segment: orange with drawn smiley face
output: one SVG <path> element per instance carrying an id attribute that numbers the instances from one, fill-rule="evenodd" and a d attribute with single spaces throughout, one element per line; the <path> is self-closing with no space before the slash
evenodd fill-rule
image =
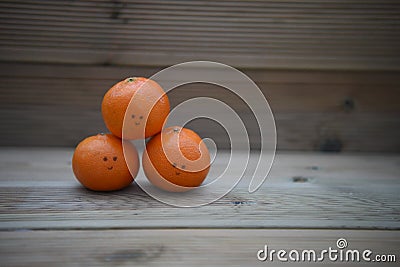
<path id="1" fill-rule="evenodd" d="M 200 186 L 205 179 L 209 171 L 210 165 L 210 157 L 208 149 L 200 137 L 192 130 L 185 128 L 174 126 L 165 129 L 160 133 L 155 136 L 146 144 L 146 148 L 143 154 L 142 162 L 144 171 L 146 176 L 151 183 L 161 189 L 172 192 L 183 192 Z"/>
<path id="2" fill-rule="evenodd" d="M 170 111 L 170 104 L 167 96 L 159 84 L 152 80 L 140 77 L 131 77 L 119 82 L 109 89 L 105 95 L 102 102 L 102 113 L 104 121 L 108 129 L 117 137 L 131 140 L 142 139 L 152 136 L 160 132 L 164 122 Z"/>
<path id="3" fill-rule="evenodd" d="M 96 191 L 111 191 L 121 189 L 131 184 L 139 169 L 139 164 L 138 153 L 133 144 L 129 143 L 124 145 L 125 153 L 125 158 L 124 156 L 122 142 L 126 142 L 110 134 L 97 134 L 99 135 L 89 137 L 80 142 L 76 148 L 72 160 L 72 169 L 78 181 L 87 188 Z M 126 161 L 130 161 L 129 169 Z"/>

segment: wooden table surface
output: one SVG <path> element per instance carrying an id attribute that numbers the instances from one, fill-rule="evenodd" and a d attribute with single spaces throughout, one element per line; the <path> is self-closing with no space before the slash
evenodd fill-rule
<path id="1" fill-rule="evenodd" d="M 266 245 L 275 249 L 310 249 L 321 250 L 330 246 L 335 248 L 337 239 L 345 238 L 350 249 L 371 249 L 374 254 L 393 254 L 397 256 L 397 265 L 400 259 L 400 154 L 333 154 L 289 152 L 278 152 L 267 182 L 256 192 L 249 195 L 247 188 L 250 177 L 246 177 L 232 192 L 212 204 L 195 208 L 179 208 L 170 206 L 154 200 L 134 184 L 121 191 L 108 193 L 98 193 L 86 190 L 76 182 L 71 169 L 72 149 L 60 148 L 1 148 L 0 156 L 0 266 L 87 266 L 91 265 L 110 266 L 254 266 L 294 265 L 293 263 L 265 262 L 257 260 L 257 252 Z M 327 261 L 323 266 L 354 265 L 353 263 Z M 223 164 L 216 162 L 212 168 L 217 172 L 223 168 Z M 397 266 L 396 263 L 386 263 L 382 266 Z M 301 263 L 304 267 L 310 264 Z"/>

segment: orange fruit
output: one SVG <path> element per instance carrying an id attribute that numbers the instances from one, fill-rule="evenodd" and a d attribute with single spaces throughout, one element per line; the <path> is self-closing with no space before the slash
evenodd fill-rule
<path id="1" fill-rule="evenodd" d="M 170 110 L 170 106 L 168 98 L 164 91 L 159 84 L 152 80 L 140 77 L 132 77 L 121 81 L 110 88 L 104 96 L 102 103 L 102 116 L 107 127 L 112 133 L 118 137 L 126 139 L 143 139 L 154 135 L 160 132 L 164 122 Z M 125 120 L 123 119 L 126 113 Z M 123 124 L 124 126 L 124 133 L 123 132 Z M 131 99 L 132 103 L 130 104 Z"/>
<path id="2" fill-rule="evenodd" d="M 205 179 L 209 171 L 210 165 L 210 157 L 208 149 L 200 137 L 194 131 L 184 128 L 175 126 L 167 128 L 155 136 L 146 144 L 146 148 L 144 152 L 142 161 L 145 174 L 149 181 L 154 185 L 166 191 L 179 192 L 186 191 L 194 188 L 200 186 Z"/>
<path id="3" fill-rule="evenodd" d="M 84 186 L 89 189 L 97 191 L 109 191 L 121 189 L 131 184 L 139 169 L 139 162 L 137 150 L 130 142 L 125 147 L 126 160 L 123 152 L 122 140 L 110 134 L 97 134 L 99 135 L 89 137 L 80 142 L 76 148 L 72 160 L 72 165 L 73 171 L 78 181 Z M 130 161 L 129 170 L 125 161 Z"/>

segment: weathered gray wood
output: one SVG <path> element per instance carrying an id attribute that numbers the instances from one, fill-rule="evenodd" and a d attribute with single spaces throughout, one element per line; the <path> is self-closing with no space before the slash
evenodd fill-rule
<path id="1" fill-rule="evenodd" d="M 276 120 L 278 135 L 278 149 L 315 150 L 373 151 L 400 151 L 400 107 L 399 72 L 344 72 L 244 70 L 257 83 L 271 105 Z M 107 131 L 101 117 L 100 106 L 103 95 L 114 83 L 128 76 L 143 76 L 148 77 L 156 73 L 160 68 L 100 67 L 1 63 L 0 86 L 1 119 L 0 130 L 0 145 L 29 146 L 73 146 L 85 136 Z M 243 118 L 250 134 L 250 140 L 254 149 L 259 146 L 258 127 L 245 104 L 238 97 L 219 87 L 203 84 L 182 86 L 170 93 L 172 107 L 192 97 L 207 96 L 222 100 L 234 109 Z M 197 121 L 190 126 L 204 136 L 211 136 L 222 147 L 229 147 L 228 140 L 219 128 L 207 121 Z M 171 81 L 179 81 L 181 77 L 170 77 Z M 188 75 L 194 74 L 189 71 Z"/>
<path id="2" fill-rule="evenodd" d="M 167 264 L 173 266 L 293 266 L 309 266 L 317 263 L 303 262 L 279 262 L 275 256 L 273 261 L 262 262 L 257 260 L 256 253 L 266 245 L 271 249 L 279 250 L 283 249 L 288 252 L 294 249 L 299 251 L 308 250 L 315 250 L 317 254 L 323 249 L 336 249 L 336 240 L 343 237 L 347 240 L 348 246 L 344 251 L 358 249 L 360 253 L 369 248 L 373 253 L 372 259 L 378 254 L 395 255 L 397 262 L 380 263 L 385 266 L 398 266 L 398 249 L 400 245 L 400 231 L 356 231 L 334 230 L 227 230 L 220 229 L 212 230 L 199 229 L 175 230 L 151 230 L 58 231 L 40 231 L 0 232 L 0 256 L 2 266 L 115 266 L 163 266 Z M 378 263 L 329 261 L 327 254 L 325 261 L 316 264 L 326 266 L 354 266 L 358 264 L 369 264 L 373 265 Z"/>
<path id="3" fill-rule="evenodd" d="M 281 3 L 275 1 L 217 2 L 189 1 L 191 3 L 176 1 L 91 2 L 52 1 L 48 2 L 34 1 L 0 2 L 0 14 L 2 19 L 0 39 L 0 60 L 7 61 L 96 64 L 150 65 L 154 66 L 167 65 L 199 58 L 222 62 L 240 67 L 259 68 L 367 69 L 374 70 L 399 70 L 399 55 L 397 47 L 400 46 L 398 17 L 400 13 L 400 7 L 398 3 L 390 1 L 368 2 L 338 0 L 320 3 L 315 1 L 297 2 L 292 1 Z"/>
<path id="4" fill-rule="evenodd" d="M 135 66 L 98 65 L 90 66 L 59 64 L 43 64 L 8 62 L 0 62 L 1 70 L 2 68 L 1 76 L 14 76 L 50 78 L 81 79 L 76 82 L 85 82 L 85 80 L 94 79 L 98 81 L 110 80 L 111 83 L 117 78 L 135 75 L 148 77 L 163 69 L 163 67 Z M 375 85 L 377 84 L 384 85 L 399 84 L 398 71 L 387 71 L 383 72 L 377 71 L 346 71 L 298 70 L 294 69 L 290 70 L 264 69 L 241 69 L 256 82 L 301 84 L 306 83 L 346 85 L 345 84 Z M 179 80 L 179 77 L 173 77 L 172 80 Z"/>
<path id="5" fill-rule="evenodd" d="M 399 171 L 400 159 L 398 155 L 353 154 L 279 153 L 272 168 L 269 178 L 259 191 L 253 194 L 247 192 L 249 177 L 248 173 L 237 188 L 219 201 L 203 207 L 186 209 L 172 207 L 154 200 L 134 185 L 122 191 L 109 193 L 95 193 L 82 188 L 73 177 L 70 164 L 72 150 L 64 149 L 0 149 L 0 229 L 55 229 L 88 228 L 97 229 L 120 228 L 268 228 L 325 228 L 400 229 L 400 198 L 398 193 L 400 189 Z M 228 156 L 222 152 L 218 161 L 213 165 L 210 177 L 223 170 Z M 244 160 L 242 154 L 233 160 Z"/>

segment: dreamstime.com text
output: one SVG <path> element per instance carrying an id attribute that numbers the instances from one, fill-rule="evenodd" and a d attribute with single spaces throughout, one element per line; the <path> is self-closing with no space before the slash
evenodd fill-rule
<path id="1" fill-rule="evenodd" d="M 347 248 L 348 244 L 346 239 L 342 238 L 339 238 L 336 243 L 336 248 L 328 247 L 327 249 L 317 250 L 310 249 L 304 250 L 293 249 L 291 250 L 286 250 L 282 249 L 278 250 L 270 249 L 266 244 L 263 249 L 262 249 L 257 252 L 257 259 L 260 261 L 267 261 L 274 262 L 272 261 L 287 262 L 321 262 L 325 261 L 338 262 L 377 262 L 381 263 L 388 262 L 396 262 L 396 254 L 375 254 L 369 249 L 364 250 L 352 249 Z"/>

